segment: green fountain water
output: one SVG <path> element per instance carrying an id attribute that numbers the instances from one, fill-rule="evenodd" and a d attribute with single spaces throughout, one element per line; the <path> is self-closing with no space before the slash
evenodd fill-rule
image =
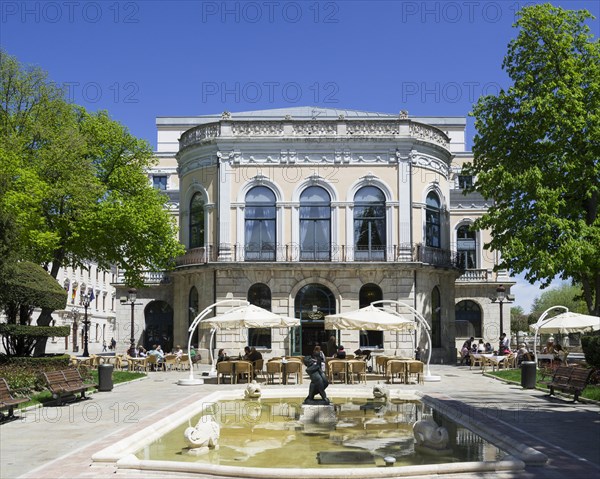
<path id="1" fill-rule="evenodd" d="M 255 400 L 230 400 L 219 401 L 137 452 L 135 456 L 141 460 L 172 461 L 263 468 L 368 468 L 385 466 L 385 458 L 394 458 L 396 466 L 403 466 L 478 461 L 499 461 L 506 455 L 503 451 L 416 400 L 377 400 L 365 398 L 334 398 L 337 419 L 336 424 L 326 425 L 302 422 L 302 398 L 272 399 Z M 424 453 L 415 447 L 413 428 L 414 422 L 431 417 L 437 424 L 446 428 L 449 436 L 448 451 L 438 454 Z M 211 416 L 221 425 L 218 449 L 211 449 L 200 455 L 191 454 L 184 437 L 184 430 Z"/>

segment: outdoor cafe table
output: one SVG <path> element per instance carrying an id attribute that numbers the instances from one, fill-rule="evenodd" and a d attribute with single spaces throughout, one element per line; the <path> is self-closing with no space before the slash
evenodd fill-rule
<path id="1" fill-rule="evenodd" d="M 504 355 L 500 356 L 491 354 L 483 354 L 479 356 L 485 357 L 482 363 L 482 370 L 485 371 L 486 363 L 492 364 L 492 370 L 495 371 L 497 367 L 499 369 L 501 364 L 507 361 L 510 355 Z"/>

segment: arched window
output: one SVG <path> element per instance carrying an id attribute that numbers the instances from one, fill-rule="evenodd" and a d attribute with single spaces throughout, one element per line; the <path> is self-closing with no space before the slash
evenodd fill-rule
<path id="1" fill-rule="evenodd" d="M 275 204 L 276 200 L 275 195 L 269 188 L 262 186 L 258 186 L 251 189 L 246 195 L 245 218 L 245 259 L 253 261 L 274 261 L 276 257 L 276 208 Z"/>
<path id="2" fill-rule="evenodd" d="M 469 300 L 463 300 L 456 304 L 455 309 L 456 338 L 482 337 L 481 318 L 481 309 L 479 305 L 473 301 Z"/>
<path id="3" fill-rule="evenodd" d="M 312 283 L 304 286 L 299 290 L 294 300 L 295 308 L 295 317 L 300 318 L 302 326 L 291 329 L 291 351 L 292 355 L 310 355 L 316 345 L 320 345 L 323 351 L 330 336 L 335 335 L 337 331 L 324 329 L 324 317 L 330 314 L 335 314 L 335 298 L 330 289 L 323 285 L 316 283 Z"/>
<path id="4" fill-rule="evenodd" d="M 248 302 L 254 305 L 262 308 L 271 311 L 271 293 L 270 289 L 266 284 L 260 283 L 256 283 L 249 288 L 247 296 Z M 271 348 L 271 328 L 248 328 L 248 345 L 256 347 Z"/>
<path id="5" fill-rule="evenodd" d="M 442 343 L 441 324 L 441 298 L 439 289 L 436 285 L 432 291 L 431 301 L 432 315 L 432 325 L 431 332 L 432 348 L 438 348 L 442 347 Z"/>
<path id="6" fill-rule="evenodd" d="M 205 204 L 202 195 L 199 193 L 195 193 L 192 198 L 190 205 L 189 228 L 189 248 L 203 247 L 205 244 L 205 233 L 204 229 L 205 223 L 205 210 L 204 208 Z"/>
<path id="7" fill-rule="evenodd" d="M 162 351 L 171 351 L 173 347 L 173 308 L 167 303 L 160 300 L 154 300 L 147 305 L 144 311 L 145 320 L 144 339 L 143 344 L 146 349 L 151 349 L 154 344 L 161 345 Z"/>
<path id="8" fill-rule="evenodd" d="M 461 225 L 457 231 L 457 250 L 459 265 L 462 269 L 472 269 L 477 268 L 476 253 L 476 232 L 471 229 L 468 225 Z"/>
<path id="9" fill-rule="evenodd" d="M 441 246 L 441 224 L 440 201 L 438 195 L 431 191 L 427 196 L 426 201 L 426 246 L 440 248 Z"/>
<path id="10" fill-rule="evenodd" d="M 315 185 L 304 190 L 300 197 L 300 260 L 317 261 L 315 260 L 330 261 L 331 235 L 331 216 L 330 197 L 327 191 Z"/>
<path id="11" fill-rule="evenodd" d="M 378 285 L 371 283 L 362 286 L 359 292 L 359 309 L 367 306 L 373 302 L 382 300 L 383 296 L 381 288 Z M 359 345 L 361 349 L 367 348 L 377 348 L 379 349 L 383 347 L 383 331 L 365 330 L 359 332 Z"/>
<path id="12" fill-rule="evenodd" d="M 377 261 L 385 259 L 386 236 L 385 201 L 385 196 L 381 190 L 372 186 L 366 186 L 357 191 L 354 198 L 354 244 L 355 250 L 354 259 L 360 261 Z"/>
<path id="13" fill-rule="evenodd" d="M 198 291 L 196 287 L 192 287 L 189 292 L 188 305 L 188 329 L 191 324 L 199 313 L 199 300 Z M 197 347 L 199 346 L 198 339 L 198 328 L 195 328 L 193 335 L 192 342 L 191 342 L 193 346 Z"/>

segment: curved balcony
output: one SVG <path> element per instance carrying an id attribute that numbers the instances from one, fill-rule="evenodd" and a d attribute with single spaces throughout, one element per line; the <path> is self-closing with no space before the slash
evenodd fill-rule
<path id="1" fill-rule="evenodd" d="M 303 120 L 283 119 L 279 121 L 267 120 L 237 120 L 229 118 L 221 121 L 197 126 L 184 132 L 179 140 L 180 151 L 193 145 L 200 144 L 220 138 L 250 138 L 254 137 L 265 138 L 308 138 L 312 137 L 327 138 L 353 138 L 370 137 L 397 139 L 405 138 L 418 140 L 435 144 L 449 151 L 449 137 L 441 130 L 433 126 L 406 119 L 393 119 L 389 118 L 352 120 L 347 119 L 327 120 Z"/>

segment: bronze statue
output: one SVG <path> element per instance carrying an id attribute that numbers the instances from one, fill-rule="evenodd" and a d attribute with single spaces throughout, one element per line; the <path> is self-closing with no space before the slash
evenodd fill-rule
<path id="1" fill-rule="evenodd" d="M 306 371 L 311 380 L 308 397 L 302 402 L 305 404 L 330 404 L 330 402 L 326 395 L 325 390 L 329 384 L 327 379 L 322 370 L 321 365 L 317 360 L 317 359 L 311 356 L 306 356 L 304 359 L 304 363 L 306 367 Z M 317 401 L 315 398 L 316 393 L 320 395 L 322 399 Z"/>

